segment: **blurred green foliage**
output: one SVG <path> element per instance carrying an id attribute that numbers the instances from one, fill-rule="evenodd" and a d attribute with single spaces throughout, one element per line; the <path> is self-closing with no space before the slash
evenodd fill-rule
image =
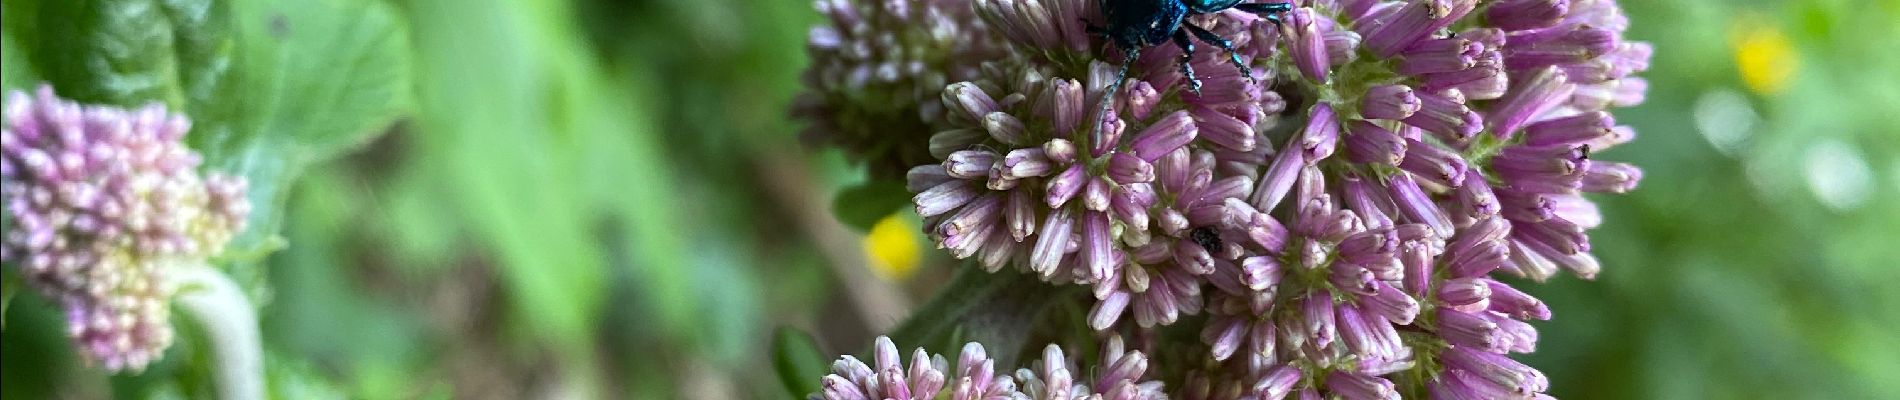
<path id="1" fill-rule="evenodd" d="M 779 398 L 786 392 L 773 369 L 802 367 L 869 342 L 868 322 L 846 318 L 833 262 L 801 213 L 832 213 L 832 203 L 878 202 L 873 190 L 842 191 L 861 175 L 831 151 L 801 149 L 786 110 L 798 89 L 806 29 L 818 19 L 805 1 L 257 0 L 5 0 L 1 79 L 9 90 L 51 80 L 66 95 L 109 104 L 163 101 L 197 120 L 192 140 L 211 168 L 239 171 L 251 179 L 259 211 L 230 264 L 260 302 L 273 394 L 280 398 L 626 398 Z M 1900 392 L 1900 291 L 1900 249 L 1900 96 L 1900 2 L 1889 0 L 1623 2 L 1633 21 L 1629 35 L 1657 46 L 1647 104 L 1616 113 L 1620 122 L 1637 127 L 1640 140 L 1598 157 L 1636 162 L 1647 170 L 1644 186 L 1632 195 L 1599 198 L 1607 221 L 1592 239 L 1607 268 L 1596 282 L 1564 277 L 1531 287 L 1556 313 L 1530 362 L 1548 373 L 1558 398 L 1871 398 Z M 204 365 L 189 331 L 167 360 L 137 377 L 108 377 L 78 366 L 63 339 L 60 316 L 35 295 L 7 306 L 1 393 L 5 398 L 194 397 L 206 393 Z M 1783 90 L 1760 92 L 1740 79 L 1737 37 L 1766 29 L 1786 36 L 1795 67 Z M 793 333 L 772 334 L 775 325 L 818 332 L 819 346 Z M 939 258 L 918 280 L 940 280 L 948 264 Z M 840 213 L 837 217 L 863 227 L 881 216 Z M 111 45 L 122 52 L 67 52 Z"/>

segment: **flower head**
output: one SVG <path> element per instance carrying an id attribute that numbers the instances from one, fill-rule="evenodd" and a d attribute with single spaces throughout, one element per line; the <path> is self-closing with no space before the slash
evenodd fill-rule
<path id="1" fill-rule="evenodd" d="M 808 142 L 832 145 L 844 149 L 849 158 L 868 165 L 881 176 L 893 176 L 910 166 L 931 160 L 926 150 L 930 132 L 939 126 L 945 109 L 937 97 L 946 83 L 974 79 L 982 61 L 1000 57 L 1000 48 L 966 2 L 951 0 L 887 1 L 818 0 L 813 4 L 828 19 L 826 24 L 812 28 L 807 45 L 813 64 L 802 77 L 807 90 L 797 97 L 794 113 L 812 124 L 801 136 Z"/>
<path id="2" fill-rule="evenodd" d="M 1014 375 L 1002 372 L 980 343 L 970 342 L 963 347 L 954 369 L 942 355 L 933 355 L 921 347 L 914 351 L 908 369 L 903 365 L 897 348 L 891 338 L 879 336 L 873 350 L 874 365 L 867 365 L 853 356 L 845 355 L 833 364 L 832 373 L 823 378 L 823 392 L 810 395 L 812 399 L 837 400 L 891 399 L 900 400 L 930 400 L 946 393 L 950 400 L 1157 400 L 1165 398 L 1160 381 L 1147 380 L 1148 360 L 1141 352 L 1127 350 L 1119 335 L 1105 339 L 1097 366 L 1079 369 L 1060 347 L 1052 344 L 1045 348 L 1041 358 L 1027 367 L 1015 370 Z M 1093 375 L 1077 374 L 1083 372 L 1094 371 Z"/>
<path id="3" fill-rule="evenodd" d="M 1544 305 L 1493 275 L 1493 271 L 1542 281 L 1563 269 L 1588 279 L 1600 270 L 1585 233 L 1603 220 L 1584 192 L 1629 192 L 1642 177 L 1639 168 L 1591 158 L 1591 154 L 1634 139 L 1632 129 L 1617 125 L 1607 109 L 1641 103 L 1647 83 L 1632 74 L 1647 69 L 1650 45 L 1621 40 L 1627 20 L 1612 0 L 1500 0 L 1480 7 L 1477 0 L 1325 0 L 1302 2 L 1278 23 L 1236 9 L 1189 17 L 1186 21 L 1233 41 L 1233 54 L 1184 53 L 1172 44 L 1146 48 L 1128 66 L 1128 84 L 1110 93 L 1121 56 L 1085 28 L 1099 14 L 1090 0 L 982 0 L 975 7 L 987 30 L 1004 40 L 1008 56 L 984 64 L 974 78 L 944 87 L 945 118 L 927 148 L 938 161 L 911 167 L 906 177 L 928 234 L 957 258 L 972 258 L 989 270 L 1014 266 L 1054 283 L 1090 285 L 1096 300 L 1086 322 L 1097 330 L 1152 328 L 1205 312 L 1202 341 L 1218 373 L 1194 374 L 1188 391 L 1207 398 L 1306 396 L 1394 397 L 1406 388 L 1454 397 L 1533 396 L 1546 388 L 1542 375 L 1502 355 L 1534 350 L 1538 333 L 1523 321 L 1551 317 Z M 1203 83 L 1197 92 L 1183 76 L 1190 69 Z M 1257 80 L 1226 64 L 1237 59 Z"/>
<path id="4" fill-rule="evenodd" d="M 51 87 L 42 86 L 34 95 L 14 91 L 6 95 L 1 167 L 6 222 L 0 260 L 17 267 L 30 285 L 60 304 L 67 316 L 69 333 L 84 358 L 111 371 L 138 370 L 159 357 L 172 340 L 168 305 L 173 289 L 166 271 L 182 264 L 200 262 L 219 251 L 242 228 L 249 210 L 244 179 L 215 173 L 201 177 L 196 171 L 200 157 L 181 142 L 191 123 L 155 104 L 138 110 L 82 105 L 57 97 Z"/>

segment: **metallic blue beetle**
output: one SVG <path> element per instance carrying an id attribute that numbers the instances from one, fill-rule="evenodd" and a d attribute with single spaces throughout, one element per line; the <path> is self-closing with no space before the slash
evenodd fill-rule
<path id="1" fill-rule="evenodd" d="M 1170 40 L 1184 51 L 1178 63 L 1189 84 L 1189 89 L 1198 95 L 1202 85 L 1189 63 L 1195 52 L 1195 45 L 1189 36 L 1219 48 L 1227 54 L 1231 63 L 1248 79 L 1252 80 L 1251 71 L 1234 51 L 1231 41 L 1194 24 L 1184 21 L 1186 16 L 1219 12 L 1230 8 L 1261 15 L 1277 25 L 1281 23 L 1282 14 L 1294 9 L 1290 2 L 1264 3 L 1240 3 L 1244 0 L 1098 0 L 1099 7 L 1106 19 L 1107 27 L 1088 26 L 1089 33 L 1106 38 L 1125 54 L 1116 79 L 1103 97 L 1097 113 L 1094 135 L 1099 135 L 1102 119 L 1112 102 L 1113 96 L 1125 82 L 1129 66 L 1136 60 L 1143 49 Z"/>

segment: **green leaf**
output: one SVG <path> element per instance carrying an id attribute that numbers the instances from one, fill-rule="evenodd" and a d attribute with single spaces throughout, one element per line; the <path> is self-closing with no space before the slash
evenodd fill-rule
<path id="1" fill-rule="evenodd" d="M 845 224 L 861 232 L 867 232 L 879 221 L 911 203 L 911 196 L 902 182 L 878 181 L 870 181 L 842 190 L 833 200 L 832 208 L 835 215 Z"/>
<path id="2" fill-rule="evenodd" d="M 14 41 L 14 36 L 6 29 L 0 29 L 0 87 L 10 90 L 30 90 L 32 85 L 39 80 L 35 73 L 24 49 Z"/>
<path id="3" fill-rule="evenodd" d="M 17 293 L 19 288 L 19 282 L 16 274 L 12 272 L 12 268 L 7 271 L 0 274 L 0 330 L 4 329 L 6 325 L 6 311 L 10 305 L 11 301 Z"/>
<path id="4" fill-rule="evenodd" d="M 802 398 L 821 390 L 819 383 L 828 370 L 829 361 L 823 352 L 818 349 L 816 343 L 809 334 L 799 329 L 788 327 L 781 327 L 774 332 L 772 345 L 773 365 L 782 383 L 792 398 Z"/>
<path id="5" fill-rule="evenodd" d="M 634 169 L 598 170 L 574 155 L 601 149 L 581 145 L 576 136 L 597 132 L 627 132 L 625 125 L 611 125 L 620 111 L 638 111 L 614 107 L 616 93 L 596 87 L 576 54 L 559 51 L 576 45 L 549 31 L 559 27 L 542 14 L 517 2 L 440 0 L 404 2 L 415 28 L 419 97 L 424 100 L 417 122 L 418 167 L 440 180 L 443 199 L 471 236 L 494 261 L 520 329 L 546 344 L 580 372 L 573 379 L 590 379 L 579 374 L 598 374 L 591 339 L 606 299 L 608 254 L 595 237 L 604 227 L 586 201 L 585 175 L 605 172 L 616 178 L 636 174 Z M 625 180 L 615 181 L 628 186 L 640 186 Z M 686 293 L 672 299 L 690 299 Z"/>
<path id="6" fill-rule="evenodd" d="M 228 92 L 211 83 L 191 90 L 215 98 L 206 113 L 230 112 L 230 129 L 198 129 L 189 137 L 194 147 L 204 154 L 206 170 L 236 172 L 248 179 L 253 210 L 248 227 L 231 245 L 231 251 L 242 253 L 270 245 L 281 224 L 283 206 L 290 184 L 303 169 L 359 147 L 383 132 L 413 107 L 407 26 L 383 3 L 364 0 L 306 0 L 233 2 L 235 46 L 234 79 Z M 233 277 L 246 284 L 262 281 L 255 262 L 240 262 L 233 266 Z M 188 34 L 179 47 L 184 54 L 216 53 L 216 46 Z"/>
<path id="7" fill-rule="evenodd" d="M 70 1 L 22 1 L 10 4 L 7 13 L 11 16 L 22 18 L 13 29 L 32 57 L 36 67 L 61 95 L 85 103 L 101 103 L 132 106 L 158 101 L 176 108 L 183 105 L 185 96 L 174 46 L 174 24 L 156 0 L 74 0 Z"/>
<path id="8" fill-rule="evenodd" d="M 233 243 L 230 251 L 242 254 L 267 251 L 278 229 L 287 188 L 303 167 L 335 157 L 368 141 L 412 108 L 407 30 L 388 5 L 368 0 L 69 0 L 22 0 L 5 2 L 6 86 L 22 89 L 37 77 L 50 82 L 61 95 L 81 102 L 134 106 L 158 101 L 193 118 L 194 128 L 186 140 L 204 156 L 204 169 L 241 175 L 250 181 L 253 210 L 248 228 Z M 236 263 L 232 272 L 240 282 L 259 283 L 255 260 Z"/>

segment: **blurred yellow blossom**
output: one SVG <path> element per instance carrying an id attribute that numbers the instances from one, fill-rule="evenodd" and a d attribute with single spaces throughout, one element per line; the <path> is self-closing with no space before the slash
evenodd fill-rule
<path id="1" fill-rule="evenodd" d="M 1755 15 L 1740 17 L 1731 27 L 1729 38 L 1734 54 L 1736 66 L 1745 85 L 1756 94 L 1773 94 L 1783 90 L 1798 68 L 1797 60 L 1792 43 L 1772 21 Z"/>
<path id="2" fill-rule="evenodd" d="M 862 246 L 872 269 L 881 277 L 888 280 L 905 280 L 915 272 L 921 256 L 917 235 L 918 229 L 912 221 L 896 214 L 881 219 L 863 240 Z"/>

